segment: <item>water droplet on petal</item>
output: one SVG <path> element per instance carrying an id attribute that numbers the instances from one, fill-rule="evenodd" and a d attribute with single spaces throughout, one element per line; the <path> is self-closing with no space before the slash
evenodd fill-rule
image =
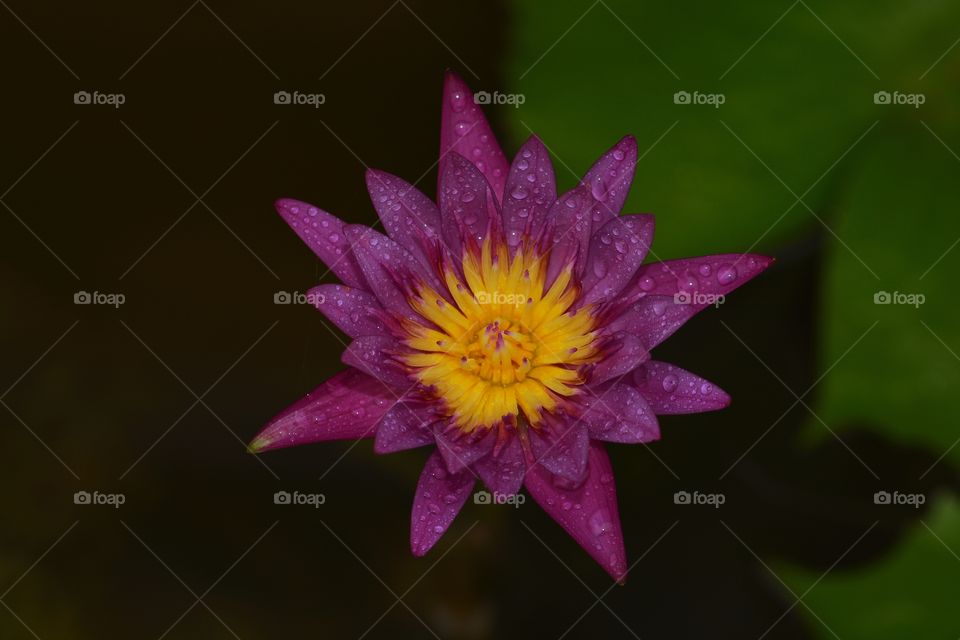
<path id="1" fill-rule="evenodd" d="M 661 384 L 664 391 L 668 393 L 672 393 L 678 385 L 678 380 L 676 376 L 672 374 L 667 374 L 662 380 Z"/>
<path id="2" fill-rule="evenodd" d="M 606 509 L 602 508 L 592 514 L 588 520 L 588 524 L 591 531 L 595 536 L 600 536 L 608 532 L 613 529 L 613 523 L 609 513 Z"/>
<path id="3" fill-rule="evenodd" d="M 515 200 L 521 201 L 527 198 L 528 194 L 527 190 L 523 187 L 518 185 L 511 192 L 511 197 Z"/>
<path id="4" fill-rule="evenodd" d="M 736 268 L 732 265 L 722 265 L 717 272 L 717 279 L 722 284 L 731 284 L 738 276 Z"/>

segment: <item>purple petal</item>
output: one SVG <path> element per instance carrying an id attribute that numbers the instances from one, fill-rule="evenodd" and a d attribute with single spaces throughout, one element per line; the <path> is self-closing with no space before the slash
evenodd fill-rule
<path id="1" fill-rule="evenodd" d="M 349 369 L 330 378 L 306 396 L 277 415 L 266 425 L 249 445 L 248 450 L 253 453 L 329 440 L 362 438 L 372 436 L 376 425 L 397 399 L 378 380 L 355 370 Z"/>
<path id="2" fill-rule="evenodd" d="M 435 418 L 424 405 L 416 402 L 403 401 L 395 404 L 384 416 L 376 430 L 374 445 L 374 451 L 379 454 L 383 454 L 425 446 L 434 442 L 434 436 L 432 424 Z"/>
<path id="3" fill-rule="evenodd" d="M 308 293 L 308 297 L 317 309 L 322 313 L 342 331 L 352 338 L 367 335 L 383 335 L 387 331 L 379 317 L 382 308 L 376 298 L 369 292 L 341 285 L 325 284 L 312 288 Z"/>
<path id="4" fill-rule="evenodd" d="M 595 228 L 604 224 L 609 220 L 619 215 L 627 198 L 632 182 L 637 161 L 637 145 L 634 136 L 626 136 L 619 141 L 598 160 L 584 177 L 583 182 L 588 185 L 598 205 L 594 210 L 600 217 L 594 217 Z"/>
<path id="5" fill-rule="evenodd" d="M 698 376 L 671 364 L 655 361 L 649 361 L 635 371 L 633 378 L 634 384 L 656 414 L 685 414 L 712 411 L 724 408 L 730 404 L 730 396 L 715 385 Z"/>
<path id="6" fill-rule="evenodd" d="M 493 198 L 488 184 L 482 173 L 469 160 L 452 151 L 441 163 L 439 199 L 443 237 L 449 250 L 457 257 L 468 237 L 480 244 L 488 230 L 488 223 L 491 219 L 488 209 L 488 204 Z M 498 224 L 499 213 L 495 212 L 494 224 Z"/>
<path id="7" fill-rule="evenodd" d="M 618 511 L 615 485 L 609 458 L 600 443 L 590 443 L 587 477 L 582 484 L 571 488 L 568 482 L 557 478 L 538 465 L 526 477 L 525 486 L 535 501 L 556 521 L 616 580 L 622 582 L 626 576 L 627 564 Z"/>
<path id="8" fill-rule="evenodd" d="M 443 458 L 450 472 L 455 473 L 471 465 L 491 452 L 495 443 L 496 435 L 492 429 L 482 433 L 462 434 L 454 428 L 450 428 L 448 424 L 438 423 L 435 427 L 435 437 L 438 451 Z"/>
<path id="9" fill-rule="evenodd" d="M 591 439 L 628 444 L 651 442 L 660 438 L 659 426 L 654 412 L 637 389 L 627 383 L 618 383 L 597 391 L 597 396 L 586 400 L 587 408 L 581 418 L 588 426 Z"/>
<path id="10" fill-rule="evenodd" d="M 591 195 L 587 186 L 582 184 L 562 195 L 553 205 L 547 215 L 545 231 L 548 246 L 551 252 L 548 264 L 545 286 L 549 287 L 563 267 L 573 263 L 575 279 L 579 280 L 582 273 L 588 251 L 591 227 L 591 210 L 596 202 Z"/>
<path id="11" fill-rule="evenodd" d="M 347 225 L 345 231 L 370 289 L 379 300 L 384 308 L 406 317 L 414 317 L 414 313 L 409 304 L 407 296 L 408 288 L 414 286 L 418 281 L 427 283 L 437 291 L 443 291 L 435 276 L 429 271 L 405 249 L 379 232 L 361 225 Z"/>
<path id="12" fill-rule="evenodd" d="M 613 335 L 609 342 L 605 345 L 603 350 L 608 354 L 605 359 L 596 364 L 590 372 L 590 385 L 597 385 L 609 380 L 619 378 L 629 373 L 649 359 L 649 353 L 644 343 L 639 337 L 627 332 L 621 332 Z"/>
<path id="13" fill-rule="evenodd" d="M 654 224 L 654 216 L 646 214 L 640 214 L 613 218 L 591 236 L 588 256 L 582 282 L 582 304 L 588 304 L 595 301 L 613 299 L 630 281 L 648 253 L 653 240 Z"/>
<path id="14" fill-rule="evenodd" d="M 773 262 L 773 258 L 748 254 L 725 254 L 668 261 L 643 265 L 638 271 L 632 283 L 621 292 L 621 298 L 639 300 L 609 324 L 612 331 L 628 331 L 640 337 L 650 350 L 668 337 L 694 315 L 708 306 L 722 302 L 725 296 L 763 271 Z"/>
<path id="15" fill-rule="evenodd" d="M 371 199 L 381 221 L 390 237 L 417 257 L 426 265 L 430 264 L 430 246 L 440 235 L 440 215 L 436 206 L 428 197 L 404 180 L 385 172 L 369 169 L 366 174 L 366 182 Z"/>
<path id="16" fill-rule="evenodd" d="M 506 242 L 512 247 L 518 246 L 524 233 L 533 237 L 536 231 L 540 229 L 550 207 L 556 199 L 556 189 L 555 176 L 549 153 L 537 136 L 531 136 L 516 155 L 510 169 L 502 202 L 502 213 Z"/>
<path id="17" fill-rule="evenodd" d="M 415 495 L 411 517 L 411 550 L 415 556 L 423 556 L 432 548 L 451 524 L 471 493 L 475 483 L 474 477 L 468 470 L 455 474 L 449 474 L 439 453 L 434 452 L 428 460 L 421 474 Z"/>
<path id="18" fill-rule="evenodd" d="M 484 175 L 492 187 L 497 198 L 502 200 L 508 169 L 508 163 L 496 139 L 479 106 L 475 103 L 474 95 L 464 81 L 455 73 L 448 71 L 445 78 L 442 107 L 440 157 L 441 161 L 449 152 L 454 151 L 471 160 Z M 492 202 L 489 211 L 493 212 Z"/>
<path id="19" fill-rule="evenodd" d="M 530 435 L 531 448 L 537 463 L 550 472 L 573 482 L 578 482 L 583 479 L 586 465 L 589 442 L 586 424 L 573 418 L 566 421 L 558 421 L 539 431 L 531 430 Z"/>
<path id="20" fill-rule="evenodd" d="M 510 496 L 518 492 L 523 482 L 526 466 L 519 438 L 510 436 L 502 449 L 481 459 L 473 465 L 474 469 L 491 492 L 501 495 Z"/>
<path id="21" fill-rule="evenodd" d="M 366 290 L 367 285 L 344 231 L 345 223 L 338 218 L 310 204 L 290 199 L 276 200 L 275 207 L 284 220 L 342 282 L 350 286 Z"/>
<path id="22" fill-rule="evenodd" d="M 385 385 L 399 391 L 398 395 L 402 395 L 414 385 L 414 381 L 410 378 L 408 372 L 403 365 L 392 358 L 398 352 L 400 345 L 395 339 L 389 336 L 379 336 L 362 336 L 353 340 L 342 355 L 342 362 L 357 369 L 362 372 L 379 380 Z"/>

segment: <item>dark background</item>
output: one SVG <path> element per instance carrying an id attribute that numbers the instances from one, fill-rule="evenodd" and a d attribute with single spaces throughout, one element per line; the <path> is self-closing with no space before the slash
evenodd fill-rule
<path id="1" fill-rule="evenodd" d="M 822 344 L 830 329 L 827 269 L 861 233 L 843 221 L 842 179 L 824 181 L 809 199 L 825 225 L 798 207 L 785 231 L 761 234 L 794 199 L 776 181 L 809 185 L 872 123 L 886 136 L 903 119 L 939 154 L 932 186 L 918 186 L 897 172 L 882 183 L 923 196 L 957 191 L 951 137 L 956 101 L 873 117 L 869 94 L 883 87 L 867 76 L 865 92 L 828 77 L 838 67 L 852 78 L 866 75 L 855 58 L 887 61 L 914 54 L 928 63 L 949 52 L 923 88 L 929 99 L 956 83 L 959 57 L 943 4 L 929 3 L 912 23 L 893 4 L 873 5 L 863 30 L 860 9 L 800 4 L 730 10 L 711 20 L 712 5 L 679 3 L 674 10 L 601 3 L 223 3 L 34 3 L 6 0 L 0 10 L 0 50 L 5 79 L 0 225 L 4 517 L 0 541 L 0 638 L 562 637 L 729 638 L 872 637 L 921 623 L 929 637 L 956 638 L 960 625 L 948 598 L 960 585 L 955 506 L 956 466 L 936 440 L 894 436 L 848 407 L 820 423 L 817 384 L 853 338 L 831 351 Z M 271 209 L 280 195 L 308 200 L 352 222 L 375 223 L 362 178 L 366 165 L 403 176 L 434 196 L 442 73 L 449 66 L 476 89 L 528 94 L 526 106 L 487 109 L 509 156 L 534 127 L 557 155 L 558 182 L 564 188 L 621 134 L 636 133 L 642 153 L 676 120 L 684 123 L 639 167 L 630 207 L 658 214 L 658 257 L 753 250 L 778 256 L 773 268 L 677 333 L 655 355 L 714 380 L 735 398 L 721 413 L 662 418 L 663 439 L 648 449 L 611 446 L 629 559 L 638 562 L 620 588 L 532 502 L 515 509 L 468 504 L 434 552 L 419 560 L 408 552 L 409 509 L 425 450 L 375 457 L 369 443 L 329 443 L 251 457 L 244 446 L 268 418 L 337 371 L 344 338 L 308 305 L 275 305 L 276 291 L 307 291 L 326 270 Z M 709 84 L 746 50 L 729 112 L 683 110 L 669 99 L 672 92 Z M 926 215 L 956 216 L 955 206 L 877 209 L 865 237 L 888 225 L 927 225 Z M 955 382 L 960 341 L 936 341 L 919 329 L 939 355 L 918 370 Z M 275 490 L 323 492 L 327 502 L 318 509 L 273 504 Z M 927 497 L 924 509 L 875 505 L 873 492 L 894 489 Z M 960 233 L 956 224 L 916 250 L 926 269 Z M 720 509 L 673 504 L 679 490 L 724 494 Z M 124 94 L 123 106 L 76 105 L 71 96 L 81 90 Z M 325 94 L 321 108 L 272 103 L 277 90 Z M 123 506 L 75 505 L 80 490 L 123 494 Z M 123 306 L 73 304 L 79 291 L 123 294 Z M 929 332 L 956 325 L 956 301 L 942 301 Z M 860 146 L 836 170 L 844 178 L 877 152 Z M 900 401 L 909 411 L 916 372 L 901 367 Z M 897 342 L 897 332 L 855 348 L 878 354 Z M 844 380 L 885 375 L 883 359 Z M 924 19 L 913 40 L 883 41 Z M 782 110 L 764 92 L 782 95 L 805 82 Z M 696 48 L 696 30 L 716 35 L 719 45 Z M 922 432 L 928 422 L 895 419 L 895 428 Z M 848 293 L 868 300 L 880 286 L 871 281 Z M 958 256 L 948 253 L 937 269 L 956 274 Z M 665 75 L 649 45 L 685 79 Z M 947 598 L 900 603 L 918 590 Z M 902 250 L 881 238 L 876 256 Z M 824 145 L 795 146 L 818 131 Z M 816 590 L 832 595 L 822 609 L 815 602 Z M 840 135 L 838 125 L 866 118 Z M 936 496 L 945 512 L 930 516 Z M 810 169 L 789 163 L 813 157 Z M 867 307 L 864 328 L 879 311 Z"/>

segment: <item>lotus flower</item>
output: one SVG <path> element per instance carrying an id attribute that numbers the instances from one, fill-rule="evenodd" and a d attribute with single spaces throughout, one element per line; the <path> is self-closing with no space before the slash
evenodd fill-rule
<path id="1" fill-rule="evenodd" d="M 438 204 L 399 177 L 368 169 L 366 183 L 386 233 L 347 223 L 314 206 L 286 198 L 276 203 L 280 215 L 344 284 L 323 284 L 310 291 L 319 311 L 353 340 L 341 358 L 348 367 L 274 418 L 249 445 L 252 453 L 328 440 L 371 438 L 377 454 L 434 446 L 416 487 L 411 520 L 411 549 L 419 557 L 435 546 L 470 496 L 478 479 L 497 496 L 513 496 L 522 488 L 618 582 L 625 578 L 627 564 L 612 471 L 604 443 L 643 444 L 660 438 L 657 415 L 704 412 L 727 407 L 730 397 L 716 386 L 676 366 L 652 360 L 649 352 L 700 310 L 765 269 L 772 260 L 763 256 L 728 254 L 643 264 L 655 232 L 652 215 L 620 215 L 637 163 L 636 141 L 628 135 L 603 154 L 578 185 L 558 197 L 548 151 L 536 136 L 529 138 L 509 165 L 466 84 L 449 72 L 443 89 Z"/>

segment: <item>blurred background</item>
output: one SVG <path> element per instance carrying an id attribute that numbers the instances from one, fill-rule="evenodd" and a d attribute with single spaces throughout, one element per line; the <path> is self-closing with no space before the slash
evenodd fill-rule
<path id="1" fill-rule="evenodd" d="M 0 12 L 5 89 L 0 184 L 2 494 L 6 524 L 0 531 L 0 638 L 513 638 L 955 638 L 960 636 L 960 509 L 958 505 L 960 333 L 956 293 L 960 234 L 960 6 L 947 0 L 652 3 L 615 0 L 430 3 L 418 1 L 240 4 L 220 1 L 45 3 L 4 0 Z M 722 413 L 662 418 L 663 439 L 649 448 L 610 446 L 632 574 L 625 587 L 613 586 L 605 573 L 533 503 L 512 507 L 469 504 L 437 548 L 420 560 L 408 553 L 409 508 L 426 450 L 377 457 L 368 443 L 328 443 L 251 457 L 244 445 L 271 416 L 337 371 L 344 339 L 309 304 L 274 304 L 276 293 L 306 292 L 326 270 L 271 208 L 277 196 L 306 199 L 352 222 L 375 222 L 362 177 L 367 165 L 400 175 L 434 196 L 442 73 L 448 67 L 492 98 L 487 113 L 509 156 L 534 131 L 549 145 L 563 190 L 623 134 L 636 135 L 641 155 L 626 211 L 657 214 L 656 259 L 747 250 L 777 256 L 776 266 L 682 328 L 654 354 L 715 381 L 735 398 Z M 273 504 L 276 491 L 324 494 L 319 507 Z M 723 496 L 721 507 L 674 503 L 680 491 Z"/>

